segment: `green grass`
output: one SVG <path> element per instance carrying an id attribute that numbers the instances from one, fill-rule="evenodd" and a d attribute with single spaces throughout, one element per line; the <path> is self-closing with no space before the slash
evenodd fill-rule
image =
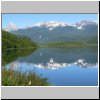
<path id="1" fill-rule="evenodd" d="M 48 86 L 49 84 L 47 79 L 46 78 L 42 78 L 42 77 L 33 72 L 29 72 L 29 74 L 25 73 L 21 73 L 20 71 L 16 71 L 4 69 L 2 71 L 2 77 L 3 75 L 2 80 L 2 85 L 5 86 Z"/>

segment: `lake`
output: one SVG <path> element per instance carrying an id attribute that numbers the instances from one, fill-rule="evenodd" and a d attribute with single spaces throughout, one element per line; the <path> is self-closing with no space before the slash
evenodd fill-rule
<path id="1" fill-rule="evenodd" d="M 98 84 L 98 51 L 97 47 L 87 47 L 79 48 L 76 47 L 72 48 L 39 48 L 31 52 L 24 56 L 21 56 L 25 54 L 22 49 L 20 54 L 17 53 L 16 55 L 15 53 L 11 51 L 10 53 L 6 54 L 1 54 L 5 56 L 3 56 L 3 62 L 5 63 L 3 67 L 7 68 L 8 69 L 13 69 L 18 71 L 18 70 L 22 72 L 22 73 L 27 72 L 27 73 L 31 71 L 31 72 L 33 71 L 39 75 L 44 78 L 47 78 L 51 86 L 97 86 Z M 28 50 L 24 51 L 27 52 L 27 51 Z"/>

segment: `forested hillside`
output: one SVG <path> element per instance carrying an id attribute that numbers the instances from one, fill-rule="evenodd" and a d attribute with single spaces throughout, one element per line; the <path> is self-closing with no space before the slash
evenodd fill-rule
<path id="1" fill-rule="evenodd" d="M 34 48 L 37 47 L 37 44 L 32 41 L 30 40 L 32 39 L 22 36 L 18 36 L 17 34 L 17 36 L 13 34 L 12 34 L 9 32 L 2 30 L 2 49 L 5 50 L 12 48 L 13 49 L 14 47 L 14 49 L 18 48 L 16 49 L 21 48 L 34 47 Z"/>

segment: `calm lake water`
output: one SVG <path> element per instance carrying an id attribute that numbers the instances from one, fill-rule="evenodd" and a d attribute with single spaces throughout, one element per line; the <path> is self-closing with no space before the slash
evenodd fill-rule
<path id="1" fill-rule="evenodd" d="M 16 57 L 13 55 L 12 57 L 11 54 L 8 54 L 8 55 L 4 57 L 4 61 L 6 58 L 6 62 L 5 66 L 8 70 L 10 68 L 16 70 L 14 71 L 19 70 L 23 72 L 27 72 L 27 73 L 31 71 L 35 72 L 42 77 L 47 78 L 51 85 L 58 86 L 97 86 L 98 84 L 98 54 L 97 47 L 91 47 L 87 48 L 39 48 L 31 53 L 25 56 L 21 56 L 17 54 L 17 57 Z M 24 52 L 22 51 L 21 51 L 22 53 Z M 7 56 L 10 55 L 10 57 Z"/>

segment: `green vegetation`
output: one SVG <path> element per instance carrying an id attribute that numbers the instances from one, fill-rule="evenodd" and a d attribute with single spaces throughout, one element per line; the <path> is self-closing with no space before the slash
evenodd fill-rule
<path id="1" fill-rule="evenodd" d="M 48 86 L 49 84 L 46 78 L 42 78 L 41 76 L 34 74 L 36 73 L 30 72 L 28 73 L 30 74 L 24 73 L 19 72 L 21 71 L 16 71 L 3 69 L 2 72 L 2 77 L 3 75 L 2 81 L 2 85 L 5 86 Z"/>
<path id="2" fill-rule="evenodd" d="M 15 60 L 20 56 L 27 56 L 37 49 L 38 45 L 37 47 L 37 44 L 32 42 L 29 38 L 20 36 L 17 36 L 6 31 L 2 31 L 2 64 L 4 65 L 10 62 Z"/>
<path id="3" fill-rule="evenodd" d="M 28 48 L 37 48 L 37 44 L 32 42 L 29 38 L 20 36 L 17 36 L 6 31 L 2 30 L 2 48 L 3 52 L 6 50 L 21 49 Z"/>
<path id="4" fill-rule="evenodd" d="M 69 47 L 67 48 L 72 47 L 87 47 L 94 46 L 92 47 L 98 46 L 98 36 L 92 36 L 87 39 L 81 40 L 82 39 L 76 40 L 75 41 L 73 36 L 73 40 L 67 41 L 68 40 L 62 41 L 58 41 L 52 42 L 41 44 L 40 43 L 40 47 L 49 47 L 54 48 L 52 47 L 62 48 L 60 47 L 64 48 Z"/>
<path id="5" fill-rule="evenodd" d="M 51 43 L 45 44 L 41 44 L 40 47 L 48 47 L 61 48 L 61 47 L 64 48 L 69 47 L 67 48 L 72 47 L 83 47 L 87 46 L 83 43 L 79 42 L 53 42 Z"/>
<path id="6" fill-rule="evenodd" d="M 52 47 L 56 48 L 55 47 L 61 48 L 59 47 L 78 47 L 76 46 L 80 47 L 78 46 L 83 46 L 82 43 L 78 42 L 54 42 L 46 44 L 41 44 L 40 47 L 49 47 L 54 48 Z"/>
<path id="7" fill-rule="evenodd" d="M 60 46 L 81 46 L 83 44 L 80 42 L 56 42 L 54 43 L 50 43 L 47 45 L 52 46 L 52 45 L 57 46 L 57 45 Z"/>
<path id="8" fill-rule="evenodd" d="M 39 75 L 38 75 L 34 72 L 33 71 L 28 73 L 27 75 L 27 73 L 23 73 L 20 71 L 15 71 L 11 69 L 7 69 L 6 70 L 5 65 L 11 62 L 16 60 L 17 58 L 21 56 L 21 57 L 30 55 L 32 52 L 36 52 L 34 51 L 39 47 L 44 47 L 57 48 L 55 47 L 62 48 L 60 47 L 64 48 L 66 47 L 71 48 L 71 46 L 73 50 L 74 47 L 84 47 L 91 46 L 91 48 L 93 47 L 95 51 L 96 47 L 95 49 L 93 46 L 97 46 L 97 39 L 95 37 L 91 39 L 87 42 L 59 42 L 55 42 L 42 44 L 39 46 L 35 43 L 31 41 L 32 40 L 27 37 L 19 36 L 17 36 L 6 31 L 2 31 L 2 67 L 3 65 L 2 70 L 2 85 L 5 86 L 46 86 L 50 85 L 47 80 L 46 78 L 43 78 Z"/>
<path id="9" fill-rule="evenodd" d="M 28 49 L 20 50 L 7 50 L 3 52 L 2 57 L 2 63 L 3 67 L 4 65 L 16 60 L 17 58 L 21 56 L 22 57 L 28 56 L 29 55 L 33 52 L 35 52 L 36 48 L 32 49 Z"/>
<path id="10" fill-rule="evenodd" d="M 20 36 L 17 36 L 6 31 L 2 31 L 2 66 L 3 64 L 2 71 L 2 85 L 5 86 L 46 86 L 50 84 L 48 83 L 46 78 L 42 78 L 42 77 L 33 72 L 28 73 L 30 74 L 25 73 L 21 73 L 21 71 L 16 71 L 9 69 L 8 71 L 5 67 L 5 65 L 15 60 L 20 56 L 27 56 L 36 50 L 38 46 L 37 45 L 36 43 L 32 42 L 29 38 Z"/>

